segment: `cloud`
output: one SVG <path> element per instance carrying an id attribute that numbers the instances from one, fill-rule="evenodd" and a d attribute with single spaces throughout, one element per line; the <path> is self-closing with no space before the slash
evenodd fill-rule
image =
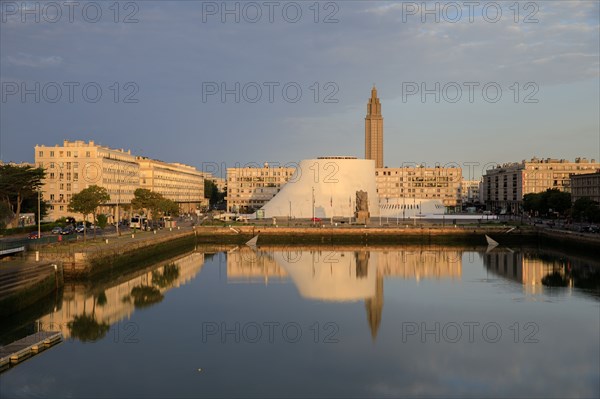
<path id="1" fill-rule="evenodd" d="M 21 52 L 14 56 L 10 55 L 6 56 L 6 59 L 9 64 L 16 66 L 20 66 L 36 68 L 47 68 L 56 67 L 60 66 L 63 62 L 63 58 L 59 56 L 54 55 L 48 56 L 38 56 L 26 53 Z"/>

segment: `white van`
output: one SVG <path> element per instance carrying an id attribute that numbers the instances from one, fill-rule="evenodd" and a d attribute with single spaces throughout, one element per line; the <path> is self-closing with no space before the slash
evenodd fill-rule
<path id="1" fill-rule="evenodd" d="M 130 218 L 130 223 L 129 225 L 131 229 L 135 228 L 140 229 L 142 225 L 142 217 L 139 215 L 135 215 Z"/>

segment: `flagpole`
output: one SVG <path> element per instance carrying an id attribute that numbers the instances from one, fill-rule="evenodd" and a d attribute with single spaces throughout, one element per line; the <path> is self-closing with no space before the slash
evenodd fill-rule
<path id="1" fill-rule="evenodd" d="M 330 196 L 330 206 L 331 210 L 330 221 L 330 225 L 333 225 L 333 209 L 332 196 Z"/>
<path id="2" fill-rule="evenodd" d="M 352 203 L 351 196 L 349 196 L 349 219 L 348 223 L 350 226 L 351 222 L 351 215 L 352 213 L 351 208 L 352 210 L 351 203 Z"/>
<path id="3" fill-rule="evenodd" d="M 314 226 L 315 224 L 315 202 L 314 189 L 314 185 L 312 188 L 312 220 Z"/>

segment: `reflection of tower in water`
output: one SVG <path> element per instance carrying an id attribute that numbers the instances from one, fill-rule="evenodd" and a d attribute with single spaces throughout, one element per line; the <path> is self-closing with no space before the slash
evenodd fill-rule
<path id="1" fill-rule="evenodd" d="M 372 297 L 365 300 L 365 306 L 367 314 L 367 317 L 373 341 L 375 341 L 381 321 L 382 317 L 383 299 L 383 277 L 378 274 L 376 281 L 376 295 Z"/>
<path id="2" fill-rule="evenodd" d="M 365 298 L 365 306 L 369 325 L 373 341 L 376 339 L 377 333 L 381 322 L 383 303 L 383 279 L 381 275 L 377 273 L 376 281 L 375 296 Z M 359 252 L 355 252 L 356 266 L 356 274 L 357 278 L 366 278 L 368 273 L 368 267 L 370 255 L 370 252 L 364 251 Z"/>
<path id="3" fill-rule="evenodd" d="M 259 258 L 265 258 L 264 262 L 258 262 L 251 256 L 238 256 L 238 264 L 228 257 L 228 281 L 237 282 L 236 275 L 250 273 L 250 271 L 271 276 L 281 275 L 291 280 L 302 297 L 307 299 L 330 302 L 363 302 L 372 338 L 376 339 L 381 325 L 384 300 L 384 278 L 397 278 L 409 280 L 460 278 L 462 251 L 418 246 L 411 246 L 382 248 L 348 247 L 340 248 L 316 246 L 306 246 L 301 248 L 285 251 L 275 247 L 271 248 L 263 247 L 254 255 Z M 255 281 L 245 279 L 244 283 L 263 281 L 258 277 Z M 232 273 L 238 269 L 244 273 Z"/>

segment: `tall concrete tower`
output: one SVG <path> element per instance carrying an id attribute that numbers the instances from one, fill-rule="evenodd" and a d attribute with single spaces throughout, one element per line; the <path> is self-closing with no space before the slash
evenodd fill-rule
<path id="1" fill-rule="evenodd" d="M 377 90 L 374 85 L 371 92 L 371 97 L 367 105 L 367 114 L 365 118 L 365 159 L 375 160 L 375 168 L 383 168 L 383 118 L 381 112 L 381 105 L 378 97 L 377 96 Z"/>

